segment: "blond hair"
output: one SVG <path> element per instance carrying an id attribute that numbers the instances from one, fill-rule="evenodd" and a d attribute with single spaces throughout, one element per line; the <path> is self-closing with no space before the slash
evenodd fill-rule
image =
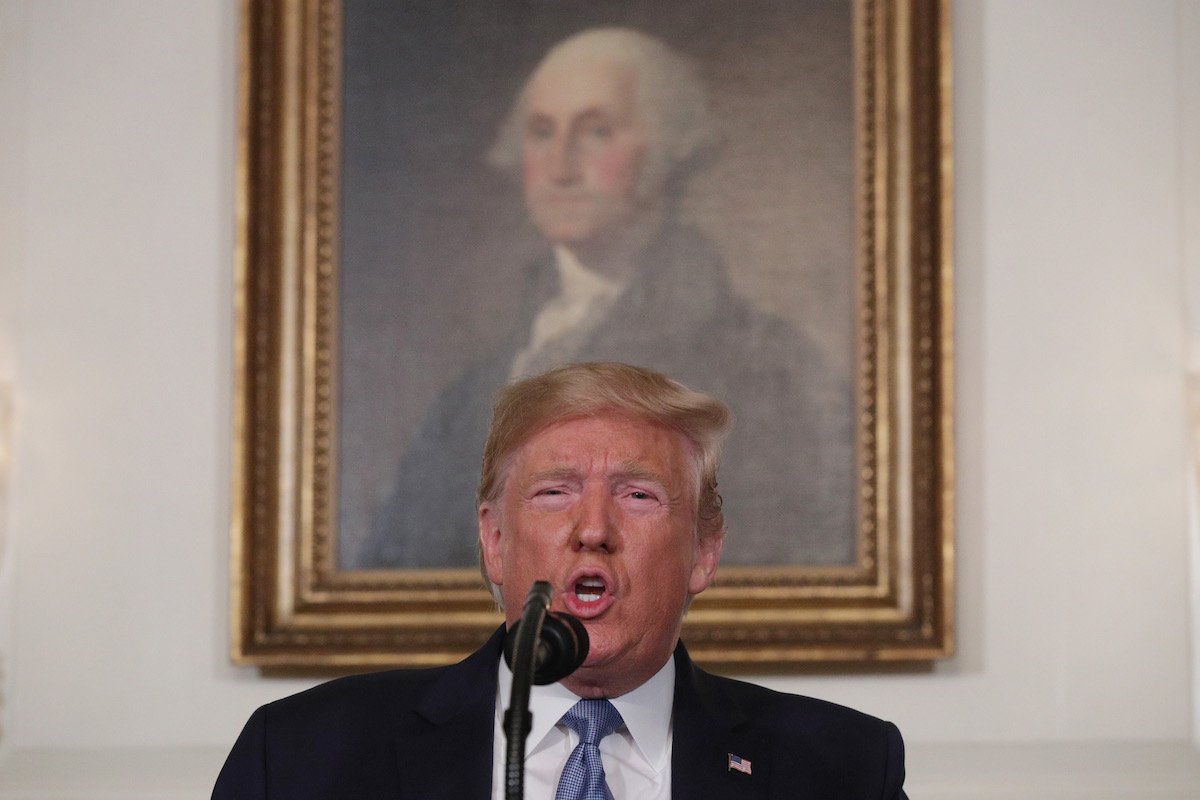
<path id="1" fill-rule="evenodd" d="M 724 536 L 726 532 L 717 480 L 721 446 L 731 424 L 730 410 L 720 399 L 691 389 L 655 370 L 613 362 L 576 363 L 507 385 L 496 394 L 491 427 L 484 447 L 482 471 L 476 503 L 495 502 L 502 492 L 513 454 L 536 434 L 555 423 L 575 418 L 615 413 L 661 425 L 680 433 L 690 445 L 693 469 L 696 529 L 698 537 Z M 485 580 L 490 584 L 481 555 L 481 568 Z M 499 593 L 493 585 L 493 593 L 500 602 Z"/>

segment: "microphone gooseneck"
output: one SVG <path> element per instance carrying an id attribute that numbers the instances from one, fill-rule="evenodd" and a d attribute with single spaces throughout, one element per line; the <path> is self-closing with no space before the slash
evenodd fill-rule
<path id="1" fill-rule="evenodd" d="M 504 715 L 504 731 L 507 738 L 505 793 L 506 800 L 523 800 L 524 757 L 526 740 L 532 724 L 529 700 L 531 685 L 543 685 L 556 682 L 574 672 L 586 658 L 589 646 L 586 630 L 580 621 L 570 614 L 548 612 L 551 599 L 551 587 L 547 581 L 536 581 L 527 595 L 521 620 L 507 635 L 504 651 L 505 658 L 513 674 L 510 704 Z"/>

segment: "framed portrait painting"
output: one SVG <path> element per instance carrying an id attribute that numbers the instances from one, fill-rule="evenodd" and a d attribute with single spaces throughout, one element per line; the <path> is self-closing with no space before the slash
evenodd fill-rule
<path id="1" fill-rule="evenodd" d="M 501 620 L 478 572 L 476 494 L 493 393 L 508 382 L 574 361 L 618 361 L 650 367 L 725 400 L 735 417 L 718 478 L 729 532 L 716 582 L 692 607 L 683 632 L 694 658 L 711 665 L 935 659 L 953 652 L 953 612 L 949 39 L 946 4 L 935 0 L 769 0 L 759 3 L 574 0 L 415 2 L 375 0 L 245 0 L 243 13 L 238 223 L 236 454 L 233 538 L 234 657 L 264 667 L 355 668 L 446 663 L 473 651 Z"/>

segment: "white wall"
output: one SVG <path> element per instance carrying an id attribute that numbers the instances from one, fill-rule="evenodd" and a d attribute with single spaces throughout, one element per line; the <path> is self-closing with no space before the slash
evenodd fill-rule
<path id="1" fill-rule="evenodd" d="M 15 154 L 23 149 L 22 132 L 25 114 L 25 75 L 23 70 L 25 46 L 23 15 L 14 13 L 4 5 L 0 5 L 0 753 L 3 752 L 6 727 L 10 717 L 3 702 L 10 685 L 9 646 L 13 639 L 14 605 L 12 544 L 8 528 L 9 467 L 12 461 L 15 433 L 12 380 L 15 372 L 13 332 L 15 328 L 18 264 L 22 262 L 21 237 L 23 218 L 19 207 L 20 189 L 24 184 L 23 159 L 5 157 L 5 153 Z"/>
<path id="2" fill-rule="evenodd" d="M 2 263 L 19 296 L 7 336 L 14 342 L 20 427 L 11 491 L 7 561 L 12 565 L 11 639 L 3 649 L 8 747 L 190 745 L 230 740 L 249 708 L 293 688 L 288 682 L 265 682 L 228 664 L 227 562 L 230 495 L 233 198 L 237 10 L 235 2 L 6 2 L 1 20 L 23 25 L 26 114 L 3 150 L 26 180 L 5 195 L 22 221 L 16 256 Z"/>
<path id="3" fill-rule="evenodd" d="M 1181 42 L 1197 42 L 1196 0 L 995 0 L 955 4 L 957 166 L 959 655 L 927 673 L 879 676 L 757 677 L 762 683 L 845 702 L 897 721 L 919 755 L 922 742 L 1188 741 L 1192 723 L 1192 635 L 1188 614 L 1187 433 L 1184 414 L 1183 153 L 1194 152 L 1181 108 L 1198 74 L 1180 69 Z M 229 745 L 253 707 L 311 682 L 262 678 L 228 663 L 227 535 L 230 497 L 231 314 L 237 9 L 233 0 L 0 0 L 0 380 L 15 375 L 19 411 L 16 459 L 0 533 L 0 753 L 9 755 L 9 775 L 36 773 L 36 748 L 207 748 L 198 775 Z M 0 797 L 24 796 L 13 781 L 0 762 Z M 918 763 L 935 770 L 949 763 L 927 756 Z"/>
<path id="4" fill-rule="evenodd" d="M 958 281 L 961 656 L 926 678 L 774 682 L 836 697 L 894 716 L 910 738 L 957 740 L 1164 738 L 1187 736 L 1190 729 L 1183 407 L 1181 332 L 1176 48 L 1173 4 L 1133 2 L 1034 2 L 957 3 Z"/>
<path id="5" fill-rule="evenodd" d="M 1195 78 L 1200 75 L 1200 3 L 1190 3 L 1180 7 L 1179 24 L 1181 43 L 1179 74 L 1183 77 L 1180 88 L 1181 102 L 1182 163 L 1181 167 L 1183 224 L 1182 249 L 1184 258 L 1186 321 L 1188 329 L 1188 401 L 1192 451 L 1191 470 L 1189 475 L 1191 576 L 1192 642 L 1193 677 L 1200 662 L 1200 584 L 1200 572 L 1200 79 Z M 1193 685 L 1193 738 L 1200 741 L 1200 694 Z"/>
<path id="6" fill-rule="evenodd" d="M 768 681 L 789 688 L 829 696 L 894 717 L 911 740 L 1182 738 L 1190 733 L 1190 682 L 1181 331 L 1176 47 L 1173 3 L 1035 2 L 956 3 L 957 226 L 959 402 L 960 656 L 925 677 Z"/>

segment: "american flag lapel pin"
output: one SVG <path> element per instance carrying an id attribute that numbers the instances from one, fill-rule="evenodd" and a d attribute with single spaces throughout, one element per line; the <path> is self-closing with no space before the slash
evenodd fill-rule
<path id="1" fill-rule="evenodd" d="M 742 758 L 733 754 L 728 754 L 728 766 L 727 771 L 736 770 L 748 775 L 751 774 L 751 764 L 750 760 Z"/>

